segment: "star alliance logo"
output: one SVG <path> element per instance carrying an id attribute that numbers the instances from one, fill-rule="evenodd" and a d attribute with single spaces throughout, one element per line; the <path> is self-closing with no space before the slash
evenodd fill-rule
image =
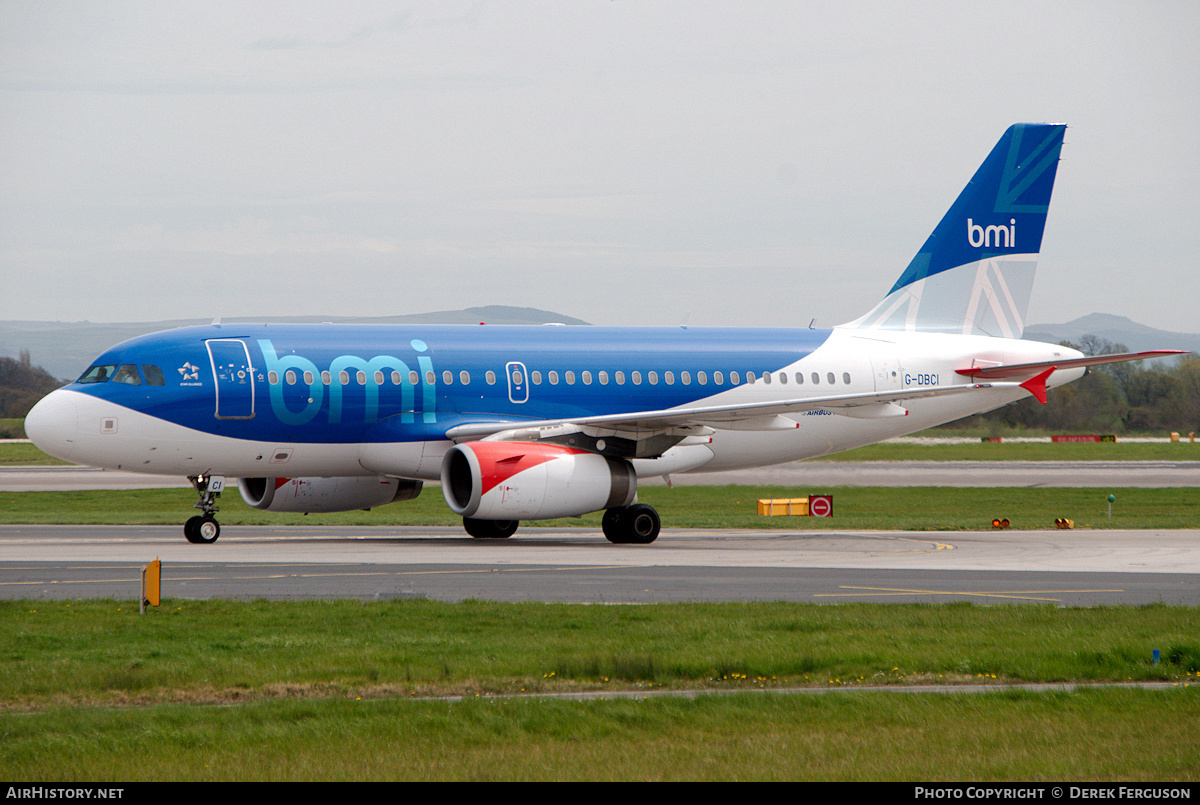
<path id="1" fill-rule="evenodd" d="M 185 383 L 188 381 L 198 381 L 199 367 L 193 365 L 189 362 L 185 362 L 178 370 L 181 375 L 181 383 Z"/>

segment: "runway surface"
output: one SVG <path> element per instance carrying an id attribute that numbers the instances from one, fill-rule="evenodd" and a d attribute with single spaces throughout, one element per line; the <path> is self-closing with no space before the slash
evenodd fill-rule
<path id="1" fill-rule="evenodd" d="M 137 601 L 142 567 L 158 556 L 163 562 L 163 596 L 186 598 L 415 598 L 620 603 L 664 601 L 835 601 L 1025 603 L 1079 606 L 1156 603 L 1200 605 L 1200 531 L 829 532 L 666 530 L 651 546 L 614 546 L 593 531 L 524 528 L 511 541 L 471 541 L 458 528 L 332 527 L 226 527 L 215 546 L 189 545 L 178 527 L 0 526 L 0 598 L 114 598 Z M 731 473 L 676 476 L 676 485 L 739 484 L 794 486 L 1200 487 L 1200 462 L 849 462 L 813 461 Z M 190 487 L 185 479 L 71 467 L 0 467 L 0 491 Z"/>
<path id="2" fill-rule="evenodd" d="M 593 530 L 524 528 L 510 540 L 490 542 L 466 539 L 458 529 L 374 527 L 227 527 L 216 545 L 190 545 L 175 526 L 0 526 L 0 597 L 37 599 L 110 598 L 138 601 L 141 568 L 157 557 L 162 560 L 162 596 L 182 598 L 295 599 L 345 598 L 588 602 L 608 604 L 673 601 L 929 602 L 1024 603 L 1066 606 L 1155 603 L 1200 605 L 1200 530 L 1154 531 L 846 532 L 665 529 L 657 542 L 647 546 L 612 546 Z"/>

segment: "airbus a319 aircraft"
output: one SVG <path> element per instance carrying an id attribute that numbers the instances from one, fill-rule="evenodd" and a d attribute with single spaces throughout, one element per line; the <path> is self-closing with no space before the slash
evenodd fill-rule
<path id="1" fill-rule="evenodd" d="M 425 481 L 440 481 L 445 500 L 475 538 L 509 538 L 522 520 L 568 517 L 603 510 L 603 534 L 614 543 L 650 543 L 659 535 L 660 519 L 652 507 L 636 502 L 639 479 L 768 465 L 828 455 L 987 411 L 1030 395 L 1045 403 L 1047 389 L 1080 378 L 1091 365 L 1173 353 L 1169 351 L 1090 357 L 1066 347 L 1020 340 L 1066 126 L 1022 123 L 1007 130 L 883 301 L 859 320 L 830 329 L 657 328 L 226 324 L 184 328 L 132 339 L 107 350 L 76 381 L 40 400 L 25 420 L 27 433 L 41 451 L 79 464 L 190 478 L 200 497 L 184 532 L 189 541 L 209 544 L 219 537 L 217 500 L 230 476 L 249 505 L 270 511 L 323 512 L 364 509 L 416 497 Z"/>

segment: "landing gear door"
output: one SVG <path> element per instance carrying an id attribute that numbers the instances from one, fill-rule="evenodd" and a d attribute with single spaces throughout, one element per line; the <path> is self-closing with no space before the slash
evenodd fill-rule
<path id="1" fill-rule="evenodd" d="M 254 372 L 248 349 L 243 341 L 236 339 L 213 339 L 206 342 L 215 381 L 215 416 L 219 419 L 249 419 L 255 416 L 255 395 Z"/>

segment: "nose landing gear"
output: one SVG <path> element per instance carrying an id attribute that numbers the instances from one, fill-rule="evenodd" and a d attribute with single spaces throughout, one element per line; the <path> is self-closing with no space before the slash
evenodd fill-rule
<path id="1" fill-rule="evenodd" d="M 200 497 L 194 507 L 203 513 L 187 520 L 184 526 L 184 534 L 189 542 L 197 544 L 211 544 L 218 539 L 221 529 L 213 514 L 220 508 L 215 504 L 224 488 L 224 476 L 189 476 L 190 481 Z"/>

